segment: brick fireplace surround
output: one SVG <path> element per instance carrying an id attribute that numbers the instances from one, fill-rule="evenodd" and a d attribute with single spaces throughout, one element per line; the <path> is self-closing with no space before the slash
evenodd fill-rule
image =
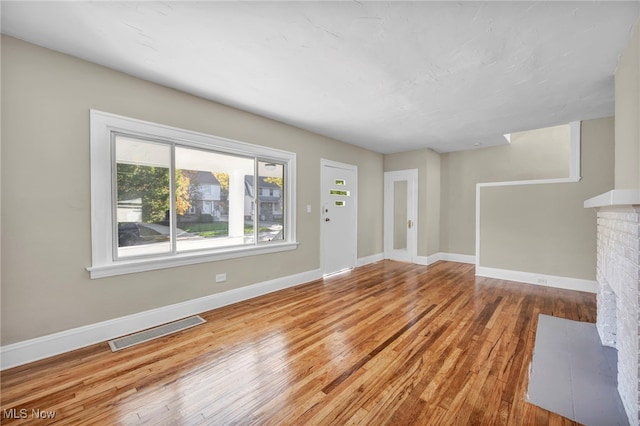
<path id="1" fill-rule="evenodd" d="M 640 426 L 640 336 L 640 190 L 614 190 L 588 200 L 584 204 L 585 208 L 596 208 L 597 215 L 597 329 L 603 345 L 618 349 L 618 390 L 631 426 Z"/>

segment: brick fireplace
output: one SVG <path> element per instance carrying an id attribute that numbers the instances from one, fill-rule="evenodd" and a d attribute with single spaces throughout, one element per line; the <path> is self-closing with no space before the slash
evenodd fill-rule
<path id="1" fill-rule="evenodd" d="M 640 191 L 632 190 L 614 190 L 585 202 L 585 208 L 596 208 L 597 214 L 597 329 L 603 344 L 617 349 L 618 355 L 618 390 L 631 426 L 640 425 L 640 336 Z"/>

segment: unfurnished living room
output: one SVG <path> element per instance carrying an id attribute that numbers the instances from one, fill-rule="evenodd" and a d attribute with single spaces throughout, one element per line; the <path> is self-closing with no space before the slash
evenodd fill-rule
<path id="1" fill-rule="evenodd" d="M 239 1 L 43 2 L 1 1 L 1 258 L 0 424 L 189 425 L 640 425 L 640 1 L 462 1 Z"/>

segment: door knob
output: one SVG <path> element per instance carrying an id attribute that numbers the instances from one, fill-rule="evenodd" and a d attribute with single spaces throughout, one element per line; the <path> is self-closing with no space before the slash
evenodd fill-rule
<path id="1" fill-rule="evenodd" d="M 325 218 L 325 221 L 328 222 L 330 221 L 330 218 Z"/>

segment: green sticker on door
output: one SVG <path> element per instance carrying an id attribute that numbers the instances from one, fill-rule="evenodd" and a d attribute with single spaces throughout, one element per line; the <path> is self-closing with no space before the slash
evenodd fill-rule
<path id="1" fill-rule="evenodd" d="M 331 189 L 330 191 L 330 195 L 341 196 L 350 196 L 350 191 L 345 190 Z"/>

